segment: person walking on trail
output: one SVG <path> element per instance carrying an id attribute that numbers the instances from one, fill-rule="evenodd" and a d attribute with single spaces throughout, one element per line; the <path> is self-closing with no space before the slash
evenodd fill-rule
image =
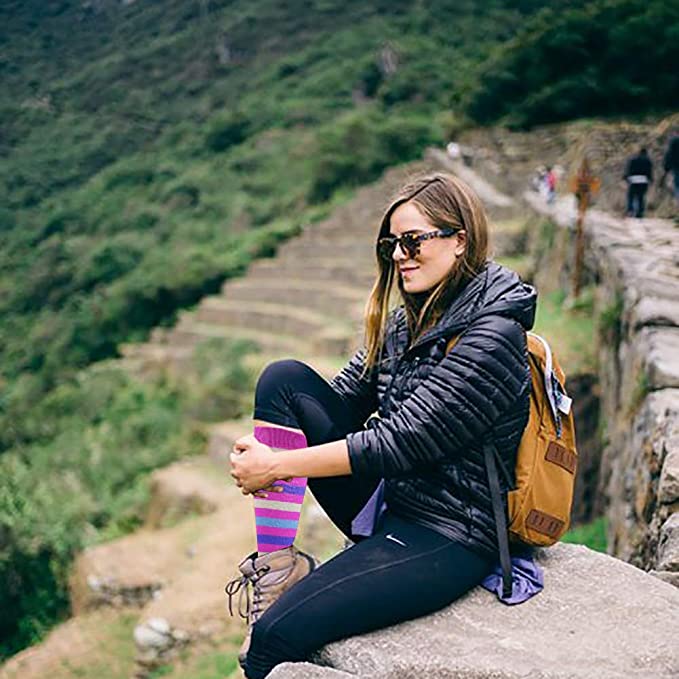
<path id="1" fill-rule="evenodd" d="M 303 660 L 325 644 L 434 612 L 450 604 L 488 577 L 497 562 L 498 536 L 484 460 L 484 441 L 492 441 L 504 469 L 514 470 L 517 448 L 529 414 L 530 375 L 525 332 L 533 326 L 537 292 L 508 269 L 488 259 L 489 229 L 483 206 L 472 188 L 450 174 L 436 173 L 418 178 L 405 185 L 383 215 L 376 243 L 378 274 L 365 310 L 365 344 L 330 383 L 301 361 L 283 360 L 269 364 L 258 379 L 254 402 L 254 433 L 238 439 L 231 455 L 231 474 L 242 493 L 253 495 L 258 549 L 239 564 L 241 575 L 226 586 L 230 601 L 237 595 L 250 625 L 239 658 L 248 679 L 263 679 L 278 663 Z M 322 565 L 294 546 L 301 504 L 306 483 L 333 523 L 355 544 Z M 403 305 L 390 312 L 390 293 L 397 287 Z M 509 479 L 499 482 L 506 494 Z M 454 351 L 447 345 L 458 337 Z"/>
<path id="2" fill-rule="evenodd" d="M 557 177 L 554 167 L 548 166 L 545 178 L 546 188 L 546 199 L 547 203 L 551 205 L 555 202 L 556 198 L 556 193 Z"/>
<path id="3" fill-rule="evenodd" d="M 679 205 L 679 136 L 674 136 L 670 141 L 664 157 L 663 168 L 664 166 L 665 175 L 671 172 L 673 179 L 673 193 L 676 201 Z"/>
<path id="4" fill-rule="evenodd" d="M 626 166 L 624 177 L 628 185 L 627 192 L 627 207 L 626 216 L 632 216 L 638 218 L 643 218 L 645 210 L 645 199 L 647 190 L 653 178 L 653 165 L 646 148 L 641 148 L 639 153 L 629 159 Z"/>

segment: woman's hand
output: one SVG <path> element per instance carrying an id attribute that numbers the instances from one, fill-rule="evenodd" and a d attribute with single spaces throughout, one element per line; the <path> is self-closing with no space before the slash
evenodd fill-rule
<path id="1" fill-rule="evenodd" d="M 251 494 L 261 497 L 266 497 L 264 491 L 271 492 L 282 492 L 282 487 L 271 485 L 278 480 L 275 468 L 275 461 L 276 455 L 267 444 L 259 443 L 252 434 L 239 438 L 235 443 L 230 457 L 231 465 L 231 475 L 244 495 Z"/>

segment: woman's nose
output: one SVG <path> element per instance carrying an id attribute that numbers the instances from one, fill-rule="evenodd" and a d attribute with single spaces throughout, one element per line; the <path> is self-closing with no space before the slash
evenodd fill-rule
<path id="1" fill-rule="evenodd" d="M 397 243 L 394 250 L 392 257 L 396 262 L 401 261 L 408 259 L 408 255 L 402 248 L 400 243 Z"/>

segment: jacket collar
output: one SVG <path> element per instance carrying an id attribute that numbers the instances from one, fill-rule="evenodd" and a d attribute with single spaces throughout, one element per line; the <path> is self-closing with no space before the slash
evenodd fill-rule
<path id="1" fill-rule="evenodd" d="M 434 327 L 425 332 L 412 346 L 408 346 L 410 340 L 404 306 L 399 307 L 394 313 L 392 331 L 388 334 L 387 343 L 388 354 L 394 356 L 404 355 L 417 347 L 433 342 L 442 337 L 449 337 L 461 334 L 475 319 L 483 315 L 492 314 L 515 318 L 527 331 L 532 327 L 537 296 L 534 288 L 522 282 L 517 274 L 493 262 L 488 262 L 479 274 L 470 280 L 451 303 Z"/>
<path id="2" fill-rule="evenodd" d="M 461 333 L 467 326 L 477 304 L 473 304 L 480 297 L 479 292 L 485 285 L 488 270 L 482 272 L 469 282 L 444 313 L 437 323 L 417 339 L 415 343 L 408 347 L 410 339 L 407 323 L 407 319 L 404 306 L 400 306 L 394 313 L 394 325 L 389 337 L 393 342 L 389 347 L 390 353 L 398 355 L 405 354 L 417 347 L 435 341 L 442 336 L 447 336 Z"/>

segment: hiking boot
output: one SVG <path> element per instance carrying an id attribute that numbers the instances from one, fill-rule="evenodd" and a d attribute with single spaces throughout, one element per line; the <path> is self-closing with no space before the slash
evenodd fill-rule
<path id="1" fill-rule="evenodd" d="M 247 621 L 248 627 L 247 633 L 239 652 L 239 664 L 244 668 L 251 638 L 252 626 L 273 603 L 288 589 L 316 568 L 317 562 L 313 557 L 296 549 L 294 545 L 286 548 L 258 556 L 256 551 L 244 559 L 239 565 L 241 576 L 234 579 L 226 585 L 225 590 L 229 598 L 228 603 L 229 612 L 233 616 L 232 599 L 238 592 L 238 613 Z M 248 589 L 252 585 L 252 598 Z"/>

